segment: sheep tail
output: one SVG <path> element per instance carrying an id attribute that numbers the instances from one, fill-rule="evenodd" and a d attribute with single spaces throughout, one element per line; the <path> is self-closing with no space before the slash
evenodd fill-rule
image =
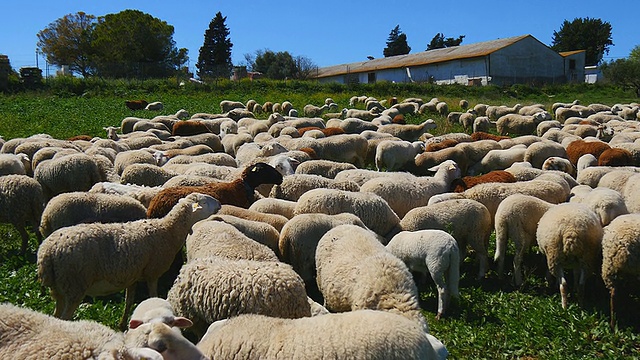
<path id="1" fill-rule="evenodd" d="M 450 262 L 446 277 L 446 282 L 450 292 L 450 297 L 459 297 L 459 290 L 460 268 L 460 251 L 452 251 L 450 254 Z"/>
<path id="2" fill-rule="evenodd" d="M 582 254 L 582 243 L 579 237 L 576 233 L 571 232 L 571 233 L 566 234 L 563 240 L 564 254 Z"/>
<path id="3" fill-rule="evenodd" d="M 46 286 L 51 287 L 55 282 L 55 278 L 54 261 L 48 258 L 44 258 L 39 264 L 37 268 L 37 273 L 38 279 L 42 286 Z"/>

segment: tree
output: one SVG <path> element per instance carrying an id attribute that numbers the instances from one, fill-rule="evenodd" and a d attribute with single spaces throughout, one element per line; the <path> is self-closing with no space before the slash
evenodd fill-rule
<path id="1" fill-rule="evenodd" d="M 256 51 L 255 57 L 250 54 L 244 54 L 245 60 L 249 63 L 248 67 L 253 71 L 259 72 L 272 79 L 306 79 L 317 70 L 318 66 L 310 59 L 304 56 L 293 56 L 288 52 L 274 52 L 269 49 Z"/>
<path id="2" fill-rule="evenodd" d="M 459 46 L 462 42 L 465 36 L 466 35 L 461 35 L 457 38 L 448 37 L 446 40 L 443 33 L 437 33 L 432 39 L 425 50 L 430 50 L 455 46 Z"/>
<path id="3" fill-rule="evenodd" d="M 86 78 L 92 71 L 90 60 L 91 50 L 91 37 L 92 31 L 96 23 L 96 17 L 83 12 L 79 12 L 75 14 L 68 14 L 51 23 L 37 34 L 38 39 L 37 48 L 45 55 L 48 62 L 56 66 L 68 65 L 71 72 L 79 74 Z"/>
<path id="4" fill-rule="evenodd" d="M 387 40 L 385 49 L 383 51 L 384 58 L 385 57 L 408 54 L 411 50 L 407 42 L 407 37 L 400 29 L 398 24 L 394 29 L 392 29 Z"/>
<path id="5" fill-rule="evenodd" d="M 93 31 L 92 44 L 94 65 L 98 75 L 111 78 L 140 78 L 165 77 L 174 75 L 188 61 L 187 48 L 177 49 L 173 39 L 174 27 L 150 15 L 137 10 L 125 10 L 116 14 L 110 14 L 98 18 L 98 22 Z"/>
<path id="6" fill-rule="evenodd" d="M 625 59 L 619 59 L 610 62 L 606 62 L 601 65 L 601 69 L 605 79 L 624 88 L 633 89 L 638 97 L 640 97 L 640 58 L 637 56 L 640 49 L 640 46 L 636 46 L 631 52 L 629 57 Z"/>
<path id="7" fill-rule="evenodd" d="M 554 31 L 551 48 L 557 52 L 577 50 L 586 50 L 585 65 L 589 66 L 598 65 L 601 61 L 605 53 L 609 54 L 609 47 L 613 45 L 612 38 L 612 28 L 610 23 L 604 22 L 600 19 L 590 18 L 576 18 L 571 22 L 565 20 L 561 26 L 560 31 Z"/>
<path id="8" fill-rule="evenodd" d="M 222 77 L 227 78 L 230 76 L 233 65 L 231 59 L 231 50 L 233 45 L 228 37 L 230 33 L 229 30 L 225 24 L 226 18 L 222 16 L 221 12 L 218 12 L 209 24 L 209 28 L 205 31 L 204 38 L 204 43 L 200 50 L 197 64 L 196 65 L 198 77 L 202 78 L 211 77 L 217 78 Z"/>

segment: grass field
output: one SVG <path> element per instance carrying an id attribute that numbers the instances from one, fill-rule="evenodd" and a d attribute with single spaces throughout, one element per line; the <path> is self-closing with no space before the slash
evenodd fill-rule
<path id="1" fill-rule="evenodd" d="M 584 305 L 580 307 L 572 296 L 567 310 L 561 308 L 557 286 L 549 287 L 545 281 L 543 256 L 534 252 L 526 256 L 525 284 L 518 289 L 511 285 L 509 274 L 500 280 L 491 269 L 486 278 L 479 282 L 473 278 L 477 265 L 469 258 L 464 262 L 460 290 L 461 296 L 448 316 L 440 320 L 435 319 L 437 295 L 435 288 L 429 285 L 420 287 L 423 308 L 433 334 L 445 343 L 453 359 L 631 359 L 640 358 L 640 302 L 636 296 L 622 313 L 620 327 L 613 333 L 609 327 L 608 294 L 603 284 L 594 277 L 587 283 L 587 297 Z M 631 94 L 611 87 L 570 86 L 542 89 L 520 87 L 485 89 L 469 89 L 461 87 L 403 86 L 396 84 L 382 84 L 377 87 L 356 87 L 320 86 L 312 84 L 255 82 L 236 85 L 225 83 L 205 89 L 182 88 L 170 85 L 108 84 L 102 88 L 62 85 L 45 91 L 8 95 L 0 93 L 0 133 L 6 140 L 44 132 L 60 139 L 80 134 L 104 137 L 103 126 L 116 125 L 126 116 L 150 117 L 171 114 L 182 108 L 192 113 L 201 112 L 218 113 L 221 99 L 245 101 L 252 98 L 260 102 L 290 100 L 298 110 L 308 103 L 321 104 L 326 97 L 331 97 L 343 107 L 347 106 L 349 98 L 354 95 L 371 95 L 382 99 L 390 96 L 431 98 L 437 97 L 448 102 L 452 111 L 457 110 L 458 101 L 465 97 L 472 105 L 480 102 L 505 105 L 541 103 L 548 105 L 556 101 L 569 102 L 576 98 L 586 104 L 596 102 L 609 104 L 637 101 Z M 20 237 L 10 225 L 0 225 L 0 302 L 8 302 L 53 314 L 54 304 L 46 290 L 41 289 L 36 277 L 35 254 L 38 249 L 33 235 L 28 253 L 24 258 L 18 254 Z M 123 308 L 123 293 L 83 303 L 76 313 L 76 318 L 95 320 L 115 328 Z M 133 113 L 124 106 L 124 100 L 137 98 L 163 102 L 166 108 L 160 113 L 142 112 Z M 432 116 L 439 125 L 434 134 L 461 131 L 460 127 L 449 125 L 442 117 Z M 511 247 L 505 264 L 510 268 L 513 252 Z M 421 122 L 425 117 L 413 117 L 410 122 Z M 493 254 L 493 244 L 488 253 Z"/>

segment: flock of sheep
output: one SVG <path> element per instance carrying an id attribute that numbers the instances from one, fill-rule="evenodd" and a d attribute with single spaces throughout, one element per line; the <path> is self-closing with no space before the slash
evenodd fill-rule
<path id="1" fill-rule="evenodd" d="M 37 253 L 37 276 L 56 302 L 54 317 L 8 304 L 0 304 L 0 357 L 134 359 L 280 358 L 435 359 L 447 357 L 445 333 L 441 341 L 430 335 L 412 273 L 430 274 L 438 293 L 437 319 L 448 314 L 450 300 L 458 296 L 461 265 L 471 247 L 480 282 L 489 269 L 489 237 L 496 231 L 496 273 L 502 278 L 508 241 L 514 242 L 513 283 L 523 285 L 524 254 L 536 244 L 545 257 L 549 272 L 558 282 L 564 309 L 571 289 L 582 301 L 588 276 L 601 276 L 611 295 L 611 321 L 614 325 L 618 290 L 640 274 L 640 114 L 638 104 L 570 104 L 497 106 L 459 101 L 460 112 L 450 111 L 446 102 L 416 98 L 383 100 L 355 95 L 343 110 L 329 97 L 322 106 L 306 105 L 300 112 L 290 103 L 221 101 L 219 114 L 179 112 L 150 119 L 127 117 L 116 127 L 107 127 L 105 138 L 55 139 L 45 134 L 0 141 L 0 222 L 14 225 L 22 238 L 21 251 L 27 252 L 31 225 L 40 244 Z M 107 295 L 125 290 L 125 308 L 118 332 L 93 321 L 70 321 L 85 296 Z M 411 114 L 439 114 L 466 131 L 435 136 L 428 132 L 437 126 L 431 118 L 419 124 L 404 123 Z M 136 283 L 146 282 L 149 298 L 134 308 Z M 170 285 L 166 298 L 157 298 L 163 280 Z M 179 328 L 188 328 L 198 344 L 183 338 Z M 574 286 L 568 286 L 566 271 L 573 270 Z M 136 109 L 151 105 L 131 102 Z"/>

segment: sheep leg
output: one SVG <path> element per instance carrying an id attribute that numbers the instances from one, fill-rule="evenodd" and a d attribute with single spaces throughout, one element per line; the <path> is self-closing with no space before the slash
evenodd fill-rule
<path id="1" fill-rule="evenodd" d="M 128 321 L 128 317 L 130 312 L 133 305 L 136 289 L 136 283 L 134 282 L 131 286 L 127 287 L 125 291 L 125 306 L 122 317 L 119 324 L 119 328 L 123 331 L 127 329 Z"/>
<path id="2" fill-rule="evenodd" d="M 82 297 L 79 299 L 72 299 L 62 296 L 56 299 L 56 306 L 54 314 L 55 317 L 65 320 L 70 320 L 73 316 L 75 311 L 78 307 L 82 301 Z"/>
<path id="3" fill-rule="evenodd" d="M 19 233 L 21 237 L 22 242 L 21 245 L 21 250 L 20 254 L 25 256 L 28 245 L 29 237 L 29 236 L 25 229 L 24 225 L 14 225 L 14 226 Z"/>
<path id="4" fill-rule="evenodd" d="M 506 251 L 507 243 L 508 240 L 507 235 L 503 230 L 496 227 L 496 249 L 493 261 L 497 263 L 497 273 L 499 278 L 502 279 L 503 275 L 504 267 L 504 259 Z M 515 259 L 514 261 L 514 267 L 515 265 Z"/>
<path id="5" fill-rule="evenodd" d="M 147 281 L 147 285 L 149 296 L 150 297 L 157 297 L 158 295 L 157 289 L 158 279 L 152 279 L 154 280 L 149 280 Z"/>
<path id="6" fill-rule="evenodd" d="M 567 282 L 562 268 L 559 268 L 557 272 L 557 277 L 559 281 L 560 285 L 559 285 L 561 297 L 561 300 L 562 308 L 565 309 L 567 308 L 567 299 L 568 295 Z"/>
<path id="7" fill-rule="evenodd" d="M 436 316 L 438 320 L 443 316 L 446 309 L 448 307 L 449 293 L 444 277 L 444 273 L 447 269 L 442 269 L 429 269 L 430 274 L 432 278 L 436 285 L 438 293 L 438 312 Z"/>
<path id="8" fill-rule="evenodd" d="M 578 279 L 576 288 L 577 290 L 578 300 L 580 305 L 583 306 L 584 304 L 584 295 L 585 295 L 584 291 L 586 280 L 586 274 L 585 270 L 581 268 L 582 269 L 578 269 L 574 270 L 574 278 Z"/>
<path id="9" fill-rule="evenodd" d="M 616 320 L 615 319 L 615 304 L 616 294 L 615 287 L 610 288 L 610 327 L 612 331 L 615 329 Z"/>

